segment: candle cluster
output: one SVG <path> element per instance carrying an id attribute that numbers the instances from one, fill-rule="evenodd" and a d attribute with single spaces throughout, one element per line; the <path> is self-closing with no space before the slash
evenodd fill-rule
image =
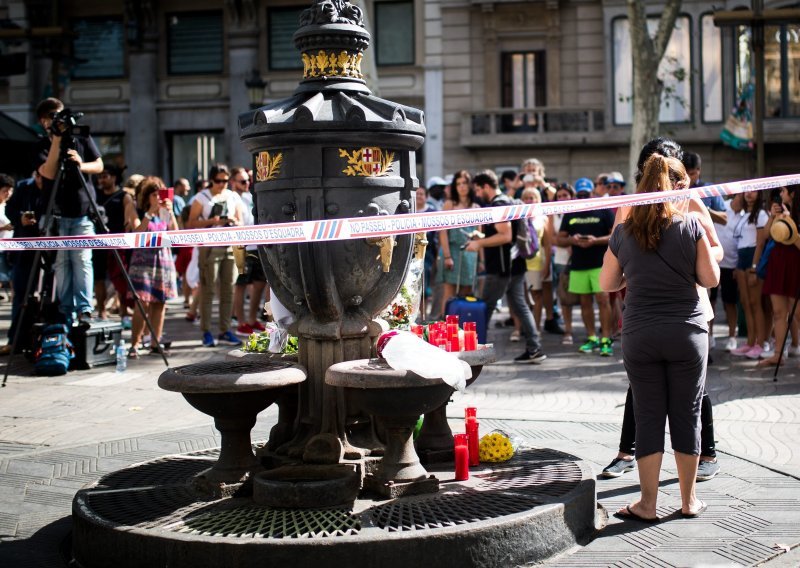
<path id="1" fill-rule="evenodd" d="M 447 315 L 444 322 L 439 321 L 426 325 L 412 325 L 410 331 L 427 342 L 448 352 L 473 351 L 478 348 L 476 322 L 463 322 L 463 329 L 459 329 L 459 315 Z"/>
<path id="2" fill-rule="evenodd" d="M 476 466 L 480 464 L 480 448 L 479 425 L 477 418 L 475 407 L 467 407 L 465 410 L 465 426 L 466 434 L 456 434 L 454 437 L 455 481 L 463 481 L 469 479 L 469 466 Z"/>

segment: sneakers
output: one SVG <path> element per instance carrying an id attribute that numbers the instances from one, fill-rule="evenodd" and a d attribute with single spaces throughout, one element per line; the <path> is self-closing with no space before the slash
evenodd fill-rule
<path id="1" fill-rule="evenodd" d="M 604 357 L 609 357 L 613 356 L 612 340 L 608 338 L 602 338 L 600 341 L 600 355 Z"/>
<path id="2" fill-rule="evenodd" d="M 745 344 L 731 351 L 731 354 L 735 356 L 745 356 L 752 348 L 753 350 L 754 345 Z"/>
<path id="3" fill-rule="evenodd" d="M 547 332 L 559 335 L 563 335 L 565 333 L 564 329 L 560 327 L 556 319 L 554 318 L 545 320 L 544 325 L 544 330 Z"/>
<path id="4" fill-rule="evenodd" d="M 246 323 L 241 323 L 243 324 L 238 325 L 236 329 L 236 334 L 239 335 L 248 337 L 254 332 L 254 328 Z"/>
<path id="5" fill-rule="evenodd" d="M 77 319 L 77 325 L 86 326 L 86 327 L 90 326 L 93 318 L 91 312 L 84 312 L 79 315 Z"/>
<path id="6" fill-rule="evenodd" d="M 714 336 L 710 334 L 709 335 L 709 349 L 712 350 L 716 348 L 716 340 Z"/>
<path id="7" fill-rule="evenodd" d="M 716 458 L 714 461 L 700 460 L 699 463 L 696 478 L 697 481 L 706 481 L 715 477 L 720 470 L 720 466 Z"/>
<path id="8" fill-rule="evenodd" d="M 520 332 L 515 330 L 511 334 L 509 338 L 510 343 L 511 342 L 519 342 L 520 340 Z"/>
<path id="9" fill-rule="evenodd" d="M 731 352 L 737 349 L 737 341 L 735 337 L 729 337 L 726 342 L 724 350 L 728 352 Z"/>
<path id="10" fill-rule="evenodd" d="M 229 330 L 218 336 L 218 341 L 224 344 L 234 346 L 240 346 L 244 343 Z"/>
<path id="11" fill-rule="evenodd" d="M 791 345 L 787 347 L 787 356 L 790 357 L 799 357 L 800 355 L 800 345 L 796 346 L 791 346 Z"/>
<path id="12" fill-rule="evenodd" d="M 266 330 L 265 327 L 260 321 L 256 320 L 250 327 L 252 328 L 254 332 L 263 332 Z"/>
<path id="13" fill-rule="evenodd" d="M 561 344 L 564 345 L 572 345 L 573 343 L 573 338 L 571 334 L 566 334 L 562 337 Z"/>
<path id="14" fill-rule="evenodd" d="M 592 352 L 600 349 L 600 343 L 597 336 L 590 336 L 587 341 L 579 348 L 579 352 L 584 353 L 592 353 Z"/>
<path id="15" fill-rule="evenodd" d="M 752 360 L 757 360 L 761 357 L 764 352 L 763 346 L 758 345 L 754 345 L 748 352 L 743 355 Z"/>
<path id="16" fill-rule="evenodd" d="M 539 364 L 546 359 L 547 356 L 539 350 L 532 353 L 526 350 L 523 354 L 515 358 L 514 361 L 516 363 L 528 363 Z"/>
<path id="17" fill-rule="evenodd" d="M 610 464 L 603 469 L 601 475 L 607 478 L 616 478 L 622 476 L 624 473 L 632 471 L 636 469 L 636 463 L 635 459 L 627 460 L 623 458 L 615 458 Z"/>
<path id="18" fill-rule="evenodd" d="M 775 353 L 775 345 L 771 342 L 765 342 L 762 346 L 762 352 L 760 356 L 762 358 L 767 358 L 772 357 Z"/>
<path id="19" fill-rule="evenodd" d="M 208 347 L 215 347 L 216 343 L 211 333 L 207 331 L 203 333 L 203 346 Z"/>

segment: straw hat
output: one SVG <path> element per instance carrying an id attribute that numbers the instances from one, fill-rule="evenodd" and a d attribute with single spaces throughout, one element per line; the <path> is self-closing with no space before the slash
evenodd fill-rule
<path id="1" fill-rule="evenodd" d="M 775 219 L 772 224 L 770 232 L 771 236 L 776 242 L 787 245 L 792 245 L 800 238 L 797 227 L 793 219 L 788 216 L 784 216 Z"/>

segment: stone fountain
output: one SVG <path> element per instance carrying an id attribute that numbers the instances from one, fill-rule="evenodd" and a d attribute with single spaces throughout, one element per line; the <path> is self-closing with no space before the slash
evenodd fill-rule
<path id="1" fill-rule="evenodd" d="M 452 463 L 421 465 L 411 439 L 411 427 L 421 412 L 428 417 L 419 448 L 446 461 L 449 430 L 445 406 L 453 390 L 441 381 L 391 369 L 372 356 L 380 327 L 374 319 L 397 294 L 417 245 L 412 235 L 325 241 L 336 234 L 336 219 L 411 213 L 414 205 L 416 151 L 423 143 L 425 131 L 422 111 L 373 96 L 363 79 L 359 65 L 370 40 L 359 8 L 345 0 L 316 0 L 303 14 L 294 40 L 304 64 L 303 78 L 292 97 L 240 115 L 241 141 L 254 157 L 255 207 L 259 224 L 307 221 L 318 223 L 317 242 L 306 244 L 268 244 L 260 247 L 260 258 L 274 294 L 295 316 L 290 332 L 299 338 L 298 362 L 278 356 L 234 355 L 214 368 L 191 365 L 163 373 L 159 385 L 180 393 L 196 408 L 213 416 L 221 437 L 221 449 L 166 456 L 110 474 L 78 492 L 73 503 L 73 555 L 76 566 L 87 568 L 154 566 L 236 568 L 281 566 L 312 567 L 323 561 L 334 566 L 505 566 L 529 563 L 565 550 L 594 530 L 596 499 L 592 469 L 572 456 L 543 448 L 523 451 L 510 462 L 474 468 L 471 480 L 455 482 Z M 274 401 L 281 408 L 268 442 L 251 449 L 250 432 L 258 412 Z M 473 380 L 494 353 L 462 356 L 463 375 Z"/>

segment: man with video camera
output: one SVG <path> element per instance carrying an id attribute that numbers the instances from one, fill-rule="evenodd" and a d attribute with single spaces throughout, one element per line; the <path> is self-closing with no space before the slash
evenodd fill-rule
<path id="1" fill-rule="evenodd" d="M 43 202 L 48 203 L 59 171 L 60 161 L 64 161 L 64 170 L 57 189 L 54 214 L 58 216 L 58 235 L 63 236 L 86 236 L 95 234 L 94 224 L 88 215 L 96 195 L 89 176 L 102 173 L 103 163 L 98 149 L 86 130 L 75 124 L 80 115 L 71 113 L 59 99 L 47 98 L 38 104 L 36 111 L 39 122 L 48 134 L 49 140 L 44 139 L 37 155 L 37 168 L 42 177 Z M 72 325 L 76 313 L 80 323 L 89 323 L 93 312 L 92 297 L 93 282 L 92 249 L 86 249 L 58 251 L 55 264 L 56 285 L 59 302 L 59 311 L 68 326 Z"/>

